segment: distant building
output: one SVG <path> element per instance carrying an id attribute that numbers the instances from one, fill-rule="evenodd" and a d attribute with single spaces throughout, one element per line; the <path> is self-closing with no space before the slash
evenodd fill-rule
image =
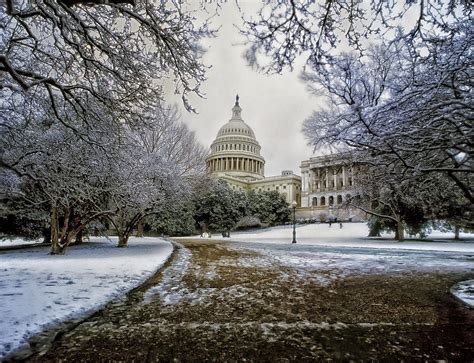
<path id="1" fill-rule="evenodd" d="M 302 178 L 301 207 L 298 211 L 299 218 L 318 218 L 321 213 L 325 213 L 329 217 L 345 219 L 365 219 L 365 214 L 356 209 L 343 207 L 343 203 L 349 198 L 356 195 L 356 185 L 357 181 L 355 177 L 359 169 L 359 165 L 351 163 L 347 156 L 343 154 L 332 154 L 330 155 L 311 157 L 310 159 L 302 161 L 300 166 Z"/>
<path id="2" fill-rule="evenodd" d="M 260 155 L 261 147 L 255 136 L 254 131 L 243 120 L 241 116 L 242 109 L 239 104 L 239 97 L 237 94 L 235 104 L 232 110 L 232 118 L 224 125 L 219 130 L 215 139 L 210 148 L 210 153 L 206 159 L 207 172 L 214 177 L 226 180 L 233 189 L 244 190 L 267 191 L 278 191 L 286 200 L 290 204 L 295 200 L 300 207 L 301 203 L 301 177 L 288 170 L 284 171 L 278 176 L 265 177 L 264 173 L 265 159 Z"/>

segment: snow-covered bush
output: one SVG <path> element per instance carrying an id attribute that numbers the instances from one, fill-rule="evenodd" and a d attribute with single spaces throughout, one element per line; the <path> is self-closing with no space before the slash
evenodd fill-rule
<path id="1" fill-rule="evenodd" d="M 235 226 L 235 229 L 239 230 L 240 229 L 259 228 L 267 226 L 268 225 L 263 224 L 258 217 L 254 216 L 245 216 L 239 220 Z"/>
<path id="2" fill-rule="evenodd" d="M 320 223 L 323 223 L 327 221 L 328 217 L 327 213 L 323 212 L 320 212 L 318 216 Z"/>

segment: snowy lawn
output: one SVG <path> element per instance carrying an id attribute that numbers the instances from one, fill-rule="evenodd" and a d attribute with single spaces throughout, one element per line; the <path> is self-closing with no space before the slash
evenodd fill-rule
<path id="1" fill-rule="evenodd" d="M 460 234 L 463 241 L 457 242 L 452 240 L 452 234 L 435 231 L 427 238 L 433 241 L 410 241 L 400 242 L 388 239 L 392 236 L 375 239 L 367 238 L 368 230 L 366 223 L 346 223 L 341 229 L 339 224 L 321 224 L 301 225 L 296 227 L 297 243 L 292 245 L 292 226 L 281 226 L 250 232 L 232 233 L 230 240 L 237 243 L 242 248 L 251 249 L 271 258 L 276 263 L 297 269 L 303 278 L 309 272 L 326 271 L 330 274 L 316 274 L 321 283 L 346 276 L 372 274 L 398 274 L 406 272 L 457 272 L 464 271 L 474 273 L 474 234 Z M 460 285 L 453 292 L 469 306 L 474 302 L 473 280 Z M 269 262 L 262 259 L 251 263 L 261 264 Z"/>
<path id="2" fill-rule="evenodd" d="M 41 238 L 34 240 L 29 240 L 21 238 L 11 237 L 0 237 L 0 247 L 6 247 L 31 244 L 36 244 L 41 243 L 43 239 Z"/>
<path id="3" fill-rule="evenodd" d="M 367 239 L 368 229 L 364 223 L 350 223 L 340 228 L 338 224 L 333 224 L 331 228 L 326 224 L 304 225 L 297 227 L 297 243 L 292 245 L 292 226 L 281 226 L 248 232 L 232 233 L 227 246 L 242 251 L 253 251 L 252 255 L 242 255 L 239 259 L 221 260 L 217 265 L 223 268 L 226 264 L 244 268 L 253 268 L 270 269 L 276 266 L 284 266 L 296 271 L 299 277 L 304 280 L 327 286 L 337 280 L 352 277 L 373 275 L 398 276 L 415 273 L 465 273 L 474 275 L 474 241 L 451 242 L 444 240 L 429 242 L 415 241 L 401 242 L 384 239 Z M 201 299 L 208 292 L 201 290 L 198 297 L 184 287 L 180 290 L 175 288 L 180 274 L 184 274 L 182 270 L 172 275 L 173 289 L 166 288 L 171 282 L 156 287 L 163 301 L 173 303 L 184 296 L 192 301 L 197 298 Z M 214 236 L 212 239 L 198 239 L 205 243 L 209 243 L 213 240 L 225 240 Z M 474 292 L 471 288 L 462 296 L 470 296 L 474 300 Z M 218 272 L 210 270 L 206 273 L 212 279 Z M 188 266 L 184 262 L 179 265 Z M 164 281 L 168 277 L 165 272 Z"/>
<path id="4" fill-rule="evenodd" d="M 130 247 L 122 249 L 115 248 L 117 241 L 103 238 L 93 238 L 91 243 L 69 248 L 64 256 L 50 256 L 47 249 L 35 248 L 27 250 L 0 252 L 0 341 L 0 359 L 14 349 L 25 343 L 27 339 L 50 324 L 90 313 L 112 299 L 123 295 L 149 277 L 165 262 L 174 249 L 170 243 L 158 238 L 130 238 Z"/>
<path id="5" fill-rule="evenodd" d="M 451 289 L 452 294 L 456 296 L 458 298 L 463 301 L 469 306 L 474 309 L 474 280 L 467 280 L 469 281 L 464 281 L 457 284 Z"/>
<path id="6" fill-rule="evenodd" d="M 423 241 L 408 241 L 400 242 L 391 240 L 389 235 L 384 235 L 383 238 L 368 238 L 368 228 L 366 223 L 344 223 L 341 229 L 338 224 L 333 224 L 330 228 L 328 224 L 319 224 L 297 225 L 296 230 L 296 234 L 297 244 L 341 247 L 399 249 L 441 251 L 474 252 L 474 234 L 460 234 L 463 241 L 457 242 L 452 240 L 453 234 L 435 231 L 426 238 L 434 240 L 433 242 Z M 291 242 L 292 238 L 292 225 L 274 227 L 250 232 L 235 232 L 231 234 L 230 240 L 237 241 L 286 244 Z"/>

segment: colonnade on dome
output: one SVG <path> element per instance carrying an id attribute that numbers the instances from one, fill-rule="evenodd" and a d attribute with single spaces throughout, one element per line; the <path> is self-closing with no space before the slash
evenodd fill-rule
<path id="1" fill-rule="evenodd" d="M 222 172 L 240 172 L 255 173 L 262 176 L 264 175 L 264 162 L 256 159 L 243 157 L 215 157 L 207 160 L 207 169 L 209 173 Z"/>

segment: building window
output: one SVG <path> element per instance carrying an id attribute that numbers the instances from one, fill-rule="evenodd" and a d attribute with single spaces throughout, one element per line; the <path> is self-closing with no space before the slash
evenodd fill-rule
<path id="1" fill-rule="evenodd" d="M 313 197 L 312 200 L 312 206 L 317 206 L 317 197 Z"/>
<path id="2" fill-rule="evenodd" d="M 325 206 L 326 204 L 325 197 L 324 196 L 320 198 L 320 204 L 321 206 Z"/>
<path id="3" fill-rule="evenodd" d="M 329 198 L 329 204 L 330 206 L 334 204 L 334 198 L 335 197 L 331 196 Z"/>
<path id="4" fill-rule="evenodd" d="M 337 204 L 342 204 L 342 195 L 338 195 L 337 198 Z"/>
<path id="5" fill-rule="evenodd" d="M 286 189 L 286 185 L 285 186 L 284 184 L 283 189 Z"/>

